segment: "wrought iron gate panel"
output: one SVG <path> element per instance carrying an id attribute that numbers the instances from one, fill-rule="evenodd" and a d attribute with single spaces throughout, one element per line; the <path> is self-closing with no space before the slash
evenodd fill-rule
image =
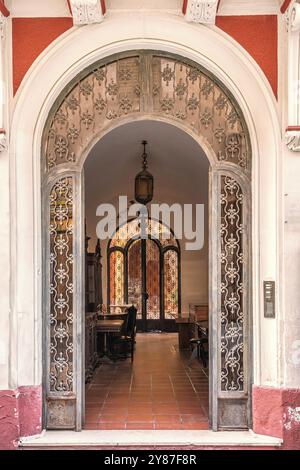
<path id="1" fill-rule="evenodd" d="M 249 292 L 247 271 L 249 267 L 249 248 L 246 242 L 246 231 L 250 224 L 247 219 L 247 199 L 240 183 L 236 177 L 228 174 L 219 175 L 219 186 L 220 190 L 219 199 L 219 260 L 220 264 L 218 293 L 220 306 L 218 322 L 219 327 L 218 336 L 219 340 L 218 361 L 219 365 L 218 376 L 218 407 L 219 411 L 218 422 L 218 428 L 247 428 L 249 421 L 249 387 L 247 366 L 249 352 L 247 331 L 249 320 L 248 298 Z"/>
<path id="2" fill-rule="evenodd" d="M 243 361 L 244 353 L 243 330 L 244 312 L 243 291 L 244 293 L 243 270 L 244 263 L 243 240 L 244 225 L 243 218 L 243 200 L 244 196 L 239 185 L 233 178 L 226 176 L 222 176 L 221 183 L 221 284 L 220 288 L 221 298 L 221 391 L 244 391 L 244 365 Z"/>
<path id="3" fill-rule="evenodd" d="M 68 85 L 55 102 L 45 126 L 42 143 L 42 175 L 44 199 L 44 214 L 48 214 L 48 225 L 50 215 L 56 217 L 55 225 L 44 239 L 44 264 L 47 274 L 44 292 L 46 348 L 47 368 L 46 387 L 46 420 L 49 428 L 74 428 L 76 406 L 77 411 L 76 426 L 80 429 L 81 397 L 76 402 L 79 392 L 75 385 L 74 370 L 80 370 L 82 358 L 74 354 L 73 337 L 79 340 L 83 337 L 81 321 L 83 278 L 80 270 L 75 273 L 71 260 L 76 245 L 78 263 L 83 263 L 84 253 L 80 227 L 84 226 L 82 193 L 78 189 L 79 179 L 72 177 L 58 177 L 60 172 L 76 172 L 80 176 L 84 158 L 97 138 L 118 125 L 141 118 L 162 120 L 186 130 L 212 151 L 211 162 L 214 185 L 211 192 L 210 230 L 213 241 L 209 241 L 214 282 L 210 285 L 211 335 L 214 344 L 211 351 L 212 414 L 213 428 L 246 428 L 249 424 L 249 361 L 250 309 L 249 294 L 251 287 L 250 265 L 251 161 L 251 148 L 248 129 L 239 106 L 233 96 L 216 77 L 199 65 L 187 59 L 167 53 L 155 51 L 133 51 L 101 60 L 84 70 Z M 69 218 L 67 233 L 61 238 L 59 234 L 59 217 Z M 60 209 L 55 201 L 60 190 L 65 202 Z M 47 187 L 55 177 L 49 201 L 45 196 Z M 122 251 L 125 247 L 120 241 L 115 244 Z M 133 235 L 138 235 L 138 227 L 132 226 Z"/>
<path id="4" fill-rule="evenodd" d="M 74 255 L 73 245 L 74 239 L 74 227 L 73 223 L 74 217 L 74 182 L 72 177 L 65 177 L 60 179 L 53 185 L 48 199 L 49 221 L 49 279 L 50 283 L 48 293 L 50 297 L 50 311 L 47 319 L 48 327 L 48 341 L 49 347 L 47 360 L 48 368 L 47 397 L 47 428 L 75 428 L 76 404 L 74 381 L 74 307 L 73 295 L 74 291 Z"/>

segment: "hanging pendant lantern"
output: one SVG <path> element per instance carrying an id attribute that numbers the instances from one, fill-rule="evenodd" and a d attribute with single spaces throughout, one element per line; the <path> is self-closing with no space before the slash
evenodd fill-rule
<path id="1" fill-rule="evenodd" d="M 146 204 L 150 202 L 153 198 L 153 194 L 154 180 L 152 175 L 147 169 L 148 166 L 146 150 L 147 141 L 143 141 L 142 144 L 144 147 L 144 151 L 142 155 L 143 162 L 142 171 L 137 174 L 135 180 L 135 200 L 141 204 Z"/>

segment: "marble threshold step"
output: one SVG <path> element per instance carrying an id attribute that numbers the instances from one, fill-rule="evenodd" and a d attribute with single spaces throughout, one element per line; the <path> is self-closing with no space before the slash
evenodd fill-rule
<path id="1" fill-rule="evenodd" d="M 278 438 L 256 434 L 252 431 L 230 431 L 214 432 L 210 430 L 109 430 L 85 430 L 80 432 L 70 431 L 44 431 L 39 435 L 27 437 L 21 439 L 19 445 L 21 449 L 70 449 L 74 448 L 91 449 L 140 449 L 144 448 L 187 449 L 232 448 L 236 449 L 247 448 L 259 449 L 268 448 L 279 448 L 282 444 L 282 440 Z"/>

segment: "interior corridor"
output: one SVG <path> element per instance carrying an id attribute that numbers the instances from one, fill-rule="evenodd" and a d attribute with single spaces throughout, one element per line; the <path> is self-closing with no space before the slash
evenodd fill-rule
<path id="1" fill-rule="evenodd" d="M 208 420 L 208 370 L 203 370 L 200 364 L 196 358 L 189 366 L 190 351 L 180 352 L 178 346 L 178 335 L 167 333 L 147 333 L 137 334 L 134 360 L 133 365 L 129 359 L 107 364 L 101 364 L 96 370 L 92 381 L 86 387 L 86 418 L 85 429 L 166 429 L 182 430 L 195 429 L 209 429 Z"/>

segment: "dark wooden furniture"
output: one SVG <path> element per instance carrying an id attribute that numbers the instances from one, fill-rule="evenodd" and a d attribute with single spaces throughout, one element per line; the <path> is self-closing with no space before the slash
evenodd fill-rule
<path id="1" fill-rule="evenodd" d="M 194 348 L 190 358 L 190 362 L 196 357 L 201 360 L 204 368 L 206 368 L 208 363 L 209 356 L 208 347 L 208 322 L 205 320 L 201 320 L 197 322 L 196 321 L 195 325 L 197 329 L 196 337 L 190 339 L 190 345 Z"/>
<path id="2" fill-rule="evenodd" d="M 97 310 L 98 306 L 103 303 L 102 286 L 102 273 L 101 252 L 99 239 L 96 246 L 95 252 L 88 252 L 88 245 L 89 237 L 86 237 L 86 311 L 91 312 Z"/>
<path id="3" fill-rule="evenodd" d="M 111 345 L 112 356 L 115 361 L 119 357 L 127 358 L 128 348 L 131 358 L 131 362 L 133 362 L 135 345 L 136 325 L 137 309 L 133 306 L 128 309 L 128 313 L 125 331 L 121 336 L 112 338 Z"/>
<path id="4" fill-rule="evenodd" d="M 179 350 L 185 350 L 190 349 L 191 345 L 190 344 L 190 339 L 197 337 L 198 333 L 196 322 L 208 322 L 208 305 L 204 303 L 202 304 L 198 304 L 189 304 L 189 316 L 185 317 L 179 318 L 175 320 L 178 327 Z"/>
<path id="5" fill-rule="evenodd" d="M 97 320 L 96 331 L 97 329 L 97 334 L 103 334 L 103 351 L 99 351 L 103 358 L 103 356 L 109 357 L 108 338 L 108 334 L 114 333 L 120 335 L 121 333 L 122 327 L 124 323 L 124 320 L 120 319 L 99 319 L 101 320 Z"/>
<path id="6" fill-rule="evenodd" d="M 102 304 L 102 271 L 101 256 L 100 241 L 98 240 L 95 251 L 96 252 L 88 253 L 88 246 L 90 238 L 86 235 L 85 242 L 85 248 L 86 252 L 85 259 L 85 328 L 85 379 L 87 383 L 92 377 L 95 368 L 99 360 L 98 356 L 97 337 L 96 325 L 97 323 L 97 308 L 99 304 Z"/>
<path id="7" fill-rule="evenodd" d="M 94 370 L 98 362 L 98 358 L 96 336 L 97 314 L 96 312 L 86 312 L 85 321 L 85 378 L 86 382 L 90 381 L 93 375 Z"/>
<path id="8" fill-rule="evenodd" d="M 189 304 L 189 317 L 191 321 L 208 320 L 208 304 L 206 303 L 200 303 L 198 304 Z"/>
<path id="9" fill-rule="evenodd" d="M 190 348 L 190 343 L 189 343 L 191 336 L 191 326 L 189 318 L 179 318 L 175 320 L 178 327 L 178 331 L 179 347 L 180 350 L 185 350 Z"/>

